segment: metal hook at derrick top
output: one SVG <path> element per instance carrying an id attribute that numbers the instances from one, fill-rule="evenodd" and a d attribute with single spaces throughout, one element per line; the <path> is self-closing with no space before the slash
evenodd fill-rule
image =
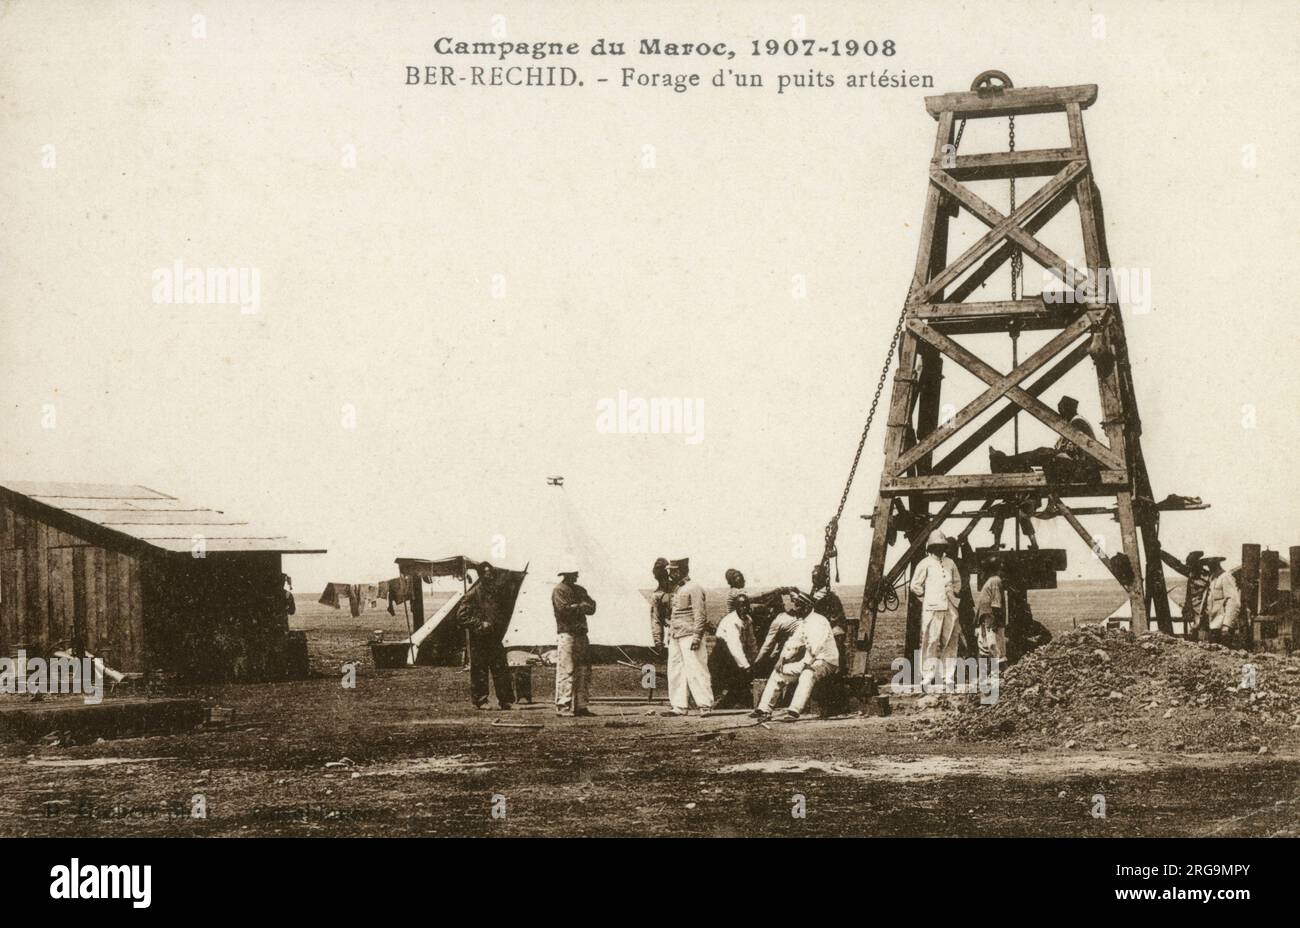
<path id="1" fill-rule="evenodd" d="M 1013 88 L 1013 83 L 1011 79 L 1005 72 L 998 70 L 986 70 L 978 75 L 971 84 L 971 91 L 979 93 L 992 92 L 999 92 L 1003 90 Z M 994 79 L 1000 82 L 994 85 Z"/>

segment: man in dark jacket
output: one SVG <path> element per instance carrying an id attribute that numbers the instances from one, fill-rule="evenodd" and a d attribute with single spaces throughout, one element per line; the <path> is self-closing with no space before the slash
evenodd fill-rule
<path id="1" fill-rule="evenodd" d="M 561 579 L 553 589 L 552 600 L 558 635 L 556 674 L 556 714 L 566 717 L 594 715 L 587 708 L 590 673 L 590 664 L 587 617 L 595 613 L 597 605 L 584 588 L 577 584 L 578 571 L 567 571 L 557 574 Z"/>
<path id="2" fill-rule="evenodd" d="M 478 581 L 463 601 L 461 622 L 468 630 L 471 699 L 477 709 L 488 709 L 489 673 L 495 687 L 498 704 L 502 710 L 510 709 L 515 699 L 513 680 L 502 642 L 510 617 L 502 607 L 500 581 L 493 566 L 485 561 L 478 568 Z"/>

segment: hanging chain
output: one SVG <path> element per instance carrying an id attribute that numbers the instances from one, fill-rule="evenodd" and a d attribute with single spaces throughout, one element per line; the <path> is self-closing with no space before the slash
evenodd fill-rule
<path id="1" fill-rule="evenodd" d="M 1013 244 L 1010 262 L 1011 277 L 1010 292 L 1011 301 L 1017 300 L 1019 291 L 1022 287 L 1021 283 L 1023 272 L 1023 254 L 1020 248 Z M 1009 215 L 1014 213 L 1016 208 L 1016 178 L 1012 176 L 1009 182 Z M 1015 152 L 1016 148 L 1015 125 L 1014 115 L 1008 117 L 1009 125 L 1009 152 Z"/>
<path id="2" fill-rule="evenodd" d="M 835 515 L 825 528 L 825 545 L 820 564 L 825 567 L 836 554 L 835 544 L 840 521 L 864 450 L 865 444 L 873 422 L 903 329 L 912 292 L 910 287 L 908 297 L 898 318 L 873 395 L 863 430 L 861 434 Z"/>
<path id="3" fill-rule="evenodd" d="M 836 555 L 836 543 L 839 525 L 867 440 L 901 336 L 913 290 L 909 286 L 909 291 L 897 321 L 873 395 L 867 416 L 834 517 L 826 526 L 824 548 L 820 564 L 825 568 Z M 954 155 L 960 146 L 967 120 L 961 119 L 953 143 Z"/>

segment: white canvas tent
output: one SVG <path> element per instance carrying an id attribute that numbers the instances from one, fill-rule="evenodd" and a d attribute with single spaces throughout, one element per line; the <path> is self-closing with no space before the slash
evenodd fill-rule
<path id="1" fill-rule="evenodd" d="M 529 564 L 503 644 L 508 648 L 554 647 L 558 639 L 551 597 L 561 570 L 578 570 L 580 583 L 597 603 L 597 613 L 588 618 L 590 644 L 596 646 L 619 647 L 653 647 L 649 618 L 649 604 L 632 572 L 619 564 L 588 532 L 562 485 L 547 485 L 537 507 L 530 512 L 538 527 L 527 552 Z"/>
<path id="2" fill-rule="evenodd" d="M 1183 623 L 1181 619 L 1183 606 L 1184 585 L 1177 585 L 1167 589 L 1167 594 L 1174 635 L 1180 635 L 1184 633 Z M 1132 612 L 1131 603 L 1127 597 L 1106 619 L 1106 624 L 1115 627 L 1127 628 L 1131 626 Z M 1151 628 L 1154 629 L 1154 619 L 1151 619 Z"/>

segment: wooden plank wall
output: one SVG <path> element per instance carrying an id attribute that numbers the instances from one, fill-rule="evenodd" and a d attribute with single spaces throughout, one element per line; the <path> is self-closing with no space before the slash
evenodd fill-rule
<path id="1" fill-rule="evenodd" d="M 97 546 L 82 538 L 59 529 L 0 501 L 0 654 L 11 654 L 20 644 L 43 651 L 70 644 L 75 627 L 84 629 L 86 649 L 105 658 L 113 668 L 130 672 L 144 671 L 144 601 L 140 562 L 136 557 Z"/>
<path id="2" fill-rule="evenodd" d="M 282 676 L 288 626 L 279 554 L 271 553 L 228 554 L 197 560 L 186 557 L 152 561 L 146 565 L 145 589 L 150 606 L 147 628 L 153 661 L 178 672 L 186 679 L 220 681 L 275 679 Z"/>

